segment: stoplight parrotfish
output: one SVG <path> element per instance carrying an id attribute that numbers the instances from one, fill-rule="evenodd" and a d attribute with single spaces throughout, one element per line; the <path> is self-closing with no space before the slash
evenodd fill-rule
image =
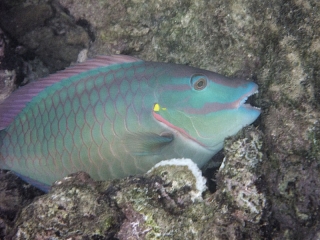
<path id="1" fill-rule="evenodd" d="M 253 82 L 225 77 L 216 73 L 183 65 L 143 61 L 130 56 L 117 55 L 113 56 L 100 56 L 24 86 L 17 90 L 0 105 L 0 168 L 11 170 L 27 181 L 47 192 L 53 182 L 77 171 L 86 171 L 96 180 L 108 180 L 146 172 L 162 160 L 177 158 L 191 158 L 200 168 L 223 147 L 223 142 L 226 137 L 236 134 L 241 128 L 253 122 L 260 115 L 260 110 L 245 103 L 246 99 L 257 91 L 258 87 Z"/>

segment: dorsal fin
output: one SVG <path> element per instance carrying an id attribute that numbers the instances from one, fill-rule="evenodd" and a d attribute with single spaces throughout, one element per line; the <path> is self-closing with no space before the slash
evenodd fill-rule
<path id="1" fill-rule="evenodd" d="M 82 63 L 77 64 L 66 69 L 38 80 L 18 89 L 14 92 L 0 104 L 0 130 L 6 128 L 14 119 L 21 111 L 31 99 L 47 87 L 52 85 L 62 80 L 81 73 L 89 70 L 101 67 L 106 67 L 112 65 L 133 62 L 142 61 L 138 59 L 130 56 L 122 55 L 113 55 L 111 56 L 98 56 L 95 58 L 86 61 Z"/>

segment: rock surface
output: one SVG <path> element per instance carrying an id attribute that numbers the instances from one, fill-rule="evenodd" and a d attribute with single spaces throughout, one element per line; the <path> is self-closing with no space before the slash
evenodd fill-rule
<path id="1" fill-rule="evenodd" d="M 39 1 L 15 1 L 5 0 L 1 2 L 1 12 L 0 16 L 1 28 L 11 36 L 23 48 L 22 52 L 29 61 L 36 56 L 40 58 L 44 64 L 48 67 L 51 72 L 59 70 L 69 65 L 72 61 L 76 62 L 79 51 L 89 46 L 90 39 L 86 31 L 76 23 L 72 17 L 67 14 L 58 6 L 56 1 L 49 1 L 45 0 Z"/>
<path id="2" fill-rule="evenodd" d="M 11 40 L 11 48 L 15 50 L 10 56 L 15 54 L 30 66 L 35 66 L 34 62 L 42 62 L 52 72 L 67 66 L 76 61 L 81 50 L 88 50 L 89 57 L 99 54 L 112 54 L 117 53 L 134 55 L 147 60 L 181 63 L 216 71 L 222 74 L 254 79 L 258 83 L 260 91 L 254 105 L 260 106 L 263 112 L 257 124 L 264 134 L 263 159 L 254 164 L 250 161 L 239 163 L 225 159 L 224 165 L 217 177 L 218 188 L 214 194 L 205 193 L 204 201 L 188 205 L 184 211 L 176 213 L 166 212 L 166 217 L 174 222 L 175 218 L 182 219 L 188 212 L 191 219 L 196 219 L 196 226 L 201 226 L 204 235 L 198 235 L 197 228 L 191 238 L 214 236 L 220 239 L 226 238 L 241 239 L 255 238 L 278 239 L 320 239 L 320 122 L 320 65 L 320 3 L 316 0 L 274 0 L 261 2 L 256 0 L 211 1 L 199 0 L 180 1 L 172 0 L 151 1 L 139 0 L 110 0 L 80 1 L 67 0 L 41 1 L 23 0 L 16 1 L 4 0 L 0 3 L 0 26 Z M 147 237 L 149 226 L 145 225 L 141 217 L 145 214 L 135 210 L 124 201 L 121 206 L 121 217 L 115 222 L 120 224 L 113 233 L 115 237 L 124 238 L 125 220 L 128 227 L 135 221 L 142 226 L 139 231 L 142 235 L 132 236 L 132 240 Z M 241 139 L 225 149 L 227 157 L 230 149 L 238 155 L 237 159 L 242 159 L 241 149 L 248 144 L 247 140 Z M 193 211 L 200 211 L 206 219 L 193 215 Z M 174 229 L 180 230 L 181 226 L 178 222 Z M 253 140 L 255 134 L 246 136 Z M 200 205 L 209 211 L 200 210 Z M 235 183 L 239 181 L 244 181 L 243 185 Z M 16 68 L 4 68 L 11 71 Z M 93 189 L 94 194 L 100 191 Z M 106 238 L 111 235 L 100 235 Z M 34 67 L 29 67 L 31 73 Z M 117 187 L 115 192 L 121 191 Z M 259 154 L 255 157 L 260 160 Z"/>
<path id="3" fill-rule="evenodd" d="M 15 226 L 14 224 L 15 220 L 24 206 L 26 206 L 32 202 L 34 198 L 43 194 L 42 192 L 34 187 L 27 184 L 20 179 L 12 173 L 7 171 L 0 170 L 0 239 L 11 239 L 14 234 L 14 230 Z"/>

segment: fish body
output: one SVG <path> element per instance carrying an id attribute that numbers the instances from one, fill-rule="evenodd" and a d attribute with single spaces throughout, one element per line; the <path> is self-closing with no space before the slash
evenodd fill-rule
<path id="1" fill-rule="evenodd" d="M 260 114 L 260 110 L 244 103 L 247 97 L 257 92 L 257 85 L 252 82 L 227 78 L 216 73 L 183 65 L 142 61 L 131 56 L 101 56 L 20 88 L 0 105 L 0 167 L 11 170 L 29 182 L 46 191 L 54 181 L 78 171 L 88 172 L 95 180 L 108 180 L 146 172 L 157 163 L 162 160 L 174 158 L 190 158 L 201 167 L 216 153 L 223 147 L 223 140 L 227 137 L 235 134 L 244 126 L 253 122 Z"/>

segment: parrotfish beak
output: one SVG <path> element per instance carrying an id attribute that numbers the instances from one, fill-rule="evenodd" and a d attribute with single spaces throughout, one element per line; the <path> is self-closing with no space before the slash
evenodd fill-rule
<path id="1" fill-rule="evenodd" d="M 239 100 L 234 103 L 235 104 L 234 108 L 238 108 L 238 111 L 244 111 L 247 119 L 247 122 L 252 122 L 260 115 L 261 111 L 259 108 L 252 106 L 248 103 L 246 103 L 248 98 L 253 95 L 257 93 L 258 93 L 258 85 L 252 82 L 248 82 L 247 85 L 248 90 Z"/>

